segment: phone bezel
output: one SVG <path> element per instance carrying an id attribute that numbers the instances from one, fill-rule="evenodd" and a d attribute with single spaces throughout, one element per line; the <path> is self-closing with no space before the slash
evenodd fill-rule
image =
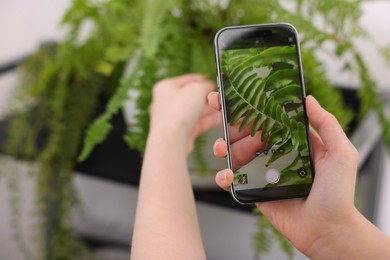
<path id="1" fill-rule="evenodd" d="M 309 154 L 312 176 L 312 180 L 314 180 L 315 174 L 312 159 L 311 143 L 309 136 L 309 125 L 306 111 L 305 98 L 306 98 L 300 50 L 300 46 L 297 31 L 293 25 L 286 23 L 274 23 L 272 24 L 260 24 L 240 26 L 232 26 L 223 28 L 217 32 L 214 41 L 217 76 L 217 81 L 219 93 L 225 141 L 227 142 L 227 163 L 229 169 L 233 170 L 231 158 L 231 152 L 227 121 L 226 107 L 224 95 L 224 89 L 222 85 L 223 80 L 221 67 L 219 38 L 224 32 L 233 30 L 242 31 L 250 29 L 266 29 L 283 28 L 288 30 L 294 35 L 297 53 L 297 60 L 299 67 L 299 75 L 301 83 L 301 90 L 305 119 L 306 133 L 308 144 Z M 275 187 L 244 190 L 235 191 L 234 184 L 230 186 L 231 195 L 239 204 L 251 204 L 257 202 L 270 201 L 274 200 L 289 199 L 308 196 L 311 189 L 312 183 L 309 184 L 287 185 Z M 247 199 L 236 193 L 251 192 L 255 194 L 253 198 Z"/>

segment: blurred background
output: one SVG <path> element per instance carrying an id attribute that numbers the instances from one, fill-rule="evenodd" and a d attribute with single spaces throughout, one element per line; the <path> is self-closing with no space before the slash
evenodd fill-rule
<path id="1" fill-rule="evenodd" d="M 218 28 L 235 24 L 261 23 L 278 21 L 293 23 L 302 34 L 303 65 L 309 92 L 318 98 L 325 107 L 336 107 L 334 112 L 341 119 L 348 119 L 343 125 L 360 152 L 359 173 L 356 202 L 363 214 L 390 236 L 390 195 L 389 124 L 387 119 L 390 97 L 390 30 L 389 1 L 187 1 L 172 1 L 171 5 L 165 5 L 163 1 L 124 1 L 16 0 L 0 2 L 0 189 L 0 259 L 91 259 L 128 259 L 131 248 L 131 239 L 142 154 L 147 134 L 147 107 L 150 101 L 150 88 L 157 79 L 193 71 L 214 74 L 213 35 Z M 211 153 L 212 140 L 222 135 L 222 130 L 218 129 L 198 140 L 196 150 L 189 160 L 203 238 L 208 259 L 252 259 L 260 255 L 262 259 L 307 259 L 275 235 L 273 229 L 250 207 L 237 205 L 228 194 L 215 187 L 212 174 L 225 165 L 224 160 L 214 159 Z M 83 141 L 87 130 L 90 138 Z M 146 72 L 154 72 L 145 77 Z"/>

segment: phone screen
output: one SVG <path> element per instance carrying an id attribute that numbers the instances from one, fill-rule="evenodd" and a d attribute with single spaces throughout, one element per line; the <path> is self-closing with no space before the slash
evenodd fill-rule
<path id="1" fill-rule="evenodd" d="M 310 189 L 314 175 L 311 162 L 311 155 L 308 137 L 308 126 L 304 103 L 304 87 L 297 34 L 292 26 L 284 24 L 226 28 L 217 35 L 216 40 L 219 81 L 221 82 L 221 99 L 225 128 L 225 137 L 228 143 L 228 163 L 234 174 L 232 193 L 239 202 L 252 202 L 306 196 Z"/>

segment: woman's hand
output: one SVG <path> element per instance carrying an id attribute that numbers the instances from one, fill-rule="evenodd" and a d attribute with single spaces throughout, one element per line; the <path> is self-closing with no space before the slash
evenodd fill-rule
<path id="1" fill-rule="evenodd" d="M 184 133 L 188 144 L 187 149 L 188 154 L 192 149 L 194 140 L 196 136 L 221 123 L 221 117 L 219 112 L 207 105 L 207 94 L 216 88 L 214 84 L 204 76 L 197 74 L 190 74 L 182 76 L 163 80 L 157 83 L 153 90 L 153 98 L 150 110 L 151 118 L 151 134 L 158 131 L 161 135 L 165 132 L 177 133 L 180 137 L 180 134 Z"/>
<path id="2" fill-rule="evenodd" d="M 208 93 L 214 89 L 214 84 L 203 76 L 192 74 L 164 80 L 159 82 L 154 86 L 152 104 L 150 108 L 150 130 L 144 156 L 138 198 L 138 203 L 132 245 L 132 259 L 206 259 L 198 223 L 194 198 L 190 181 L 186 156 L 190 152 L 195 137 L 205 131 L 220 123 L 221 119 L 220 113 L 207 105 L 206 98 Z"/>
<path id="3" fill-rule="evenodd" d="M 258 203 L 256 205 L 275 227 L 290 240 L 297 249 L 310 257 L 318 256 L 325 245 L 332 245 L 344 232 L 360 222 L 362 217 L 354 205 L 354 195 L 357 167 L 358 153 L 346 136 L 335 117 L 323 109 L 313 97 L 309 96 L 306 100 L 308 117 L 316 132 L 311 128 L 310 136 L 313 152 L 313 161 L 316 173 L 312 189 L 308 197 L 304 199 L 295 199 Z M 226 169 L 216 174 L 216 183 L 227 191 L 233 180 L 233 174 L 230 170 Z M 219 139 L 214 144 L 214 154 L 218 157 L 226 157 L 227 147 L 225 140 Z M 217 110 L 220 110 L 218 95 L 216 92 L 209 94 L 209 104 Z"/>

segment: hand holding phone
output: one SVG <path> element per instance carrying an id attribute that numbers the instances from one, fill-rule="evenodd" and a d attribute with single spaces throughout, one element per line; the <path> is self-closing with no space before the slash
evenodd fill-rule
<path id="1" fill-rule="evenodd" d="M 385 255 L 382 249 L 372 248 L 372 241 L 378 238 L 385 238 L 379 230 L 373 230 L 374 226 L 365 219 L 354 206 L 354 195 L 357 167 L 358 153 L 346 136 L 335 118 L 331 114 L 324 110 L 312 96 L 307 96 L 306 101 L 308 117 L 314 130 L 310 129 L 310 136 L 313 147 L 313 161 L 316 172 L 316 177 L 311 191 L 308 197 L 304 199 L 284 200 L 256 203 L 257 207 L 268 220 L 285 236 L 289 239 L 296 248 L 311 259 L 322 258 L 332 259 L 342 256 L 346 258 L 358 258 L 367 253 L 377 253 L 377 258 Z M 233 174 L 231 170 L 224 169 L 217 173 L 216 182 L 222 188 L 228 191 L 233 183 Z M 219 139 L 214 144 L 214 155 L 221 158 L 227 156 L 227 148 L 226 141 Z M 209 105 L 216 110 L 220 110 L 218 92 L 211 92 L 208 97 Z M 353 245 L 367 245 L 367 247 L 357 247 Z M 365 239 L 365 243 L 357 242 Z M 376 234 L 376 238 L 370 236 Z"/>
<path id="2" fill-rule="evenodd" d="M 217 33 L 215 40 L 218 81 L 223 119 L 225 136 L 228 146 L 227 159 L 229 168 L 235 172 L 234 183 L 231 187 L 231 193 L 238 202 L 244 203 L 291 198 L 307 196 L 310 190 L 314 176 L 314 172 L 311 161 L 311 152 L 308 137 L 308 126 L 304 102 L 305 96 L 301 61 L 299 50 L 298 38 L 295 28 L 288 24 L 267 24 L 224 28 Z"/>

